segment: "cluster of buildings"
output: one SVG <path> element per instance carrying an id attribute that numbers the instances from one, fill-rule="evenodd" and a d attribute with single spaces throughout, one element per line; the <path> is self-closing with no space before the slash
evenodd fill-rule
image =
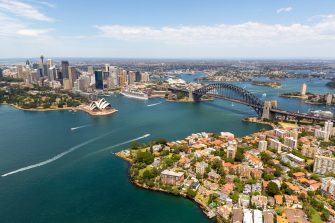
<path id="1" fill-rule="evenodd" d="M 92 92 L 96 90 L 116 89 L 139 83 L 144 83 L 149 82 L 150 76 L 148 72 L 130 71 L 114 66 L 107 64 L 103 67 L 96 69 L 92 65 L 78 67 L 70 65 L 68 61 L 62 61 L 60 63 L 55 63 L 52 59 L 48 59 L 45 61 L 42 55 L 39 63 L 31 63 L 28 59 L 24 65 L 20 64 L 0 71 L 0 76 L 8 76 L 16 78 L 20 78 L 24 80 L 24 82 L 32 84 L 38 84 L 41 86 L 48 86 L 54 88 L 62 88 L 65 90 L 70 90 L 86 92 Z"/>
<path id="2" fill-rule="evenodd" d="M 219 135 L 204 133 L 193 134 L 182 140 L 168 143 L 164 146 L 155 146 L 152 150 L 155 157 L 154 161 L 150 166 L 158 168 L 161 172 L 155 179 L 157 189 L 164 185 L 178 188 L 181 195 L 187 196 L 187 191 L 191 189 L 196 193 L 194 200 L 203 206 L 208 217 L 217 217 L 237 223 L 268 223 L 279 222 L 284 223 L 309 222 L 307 214 L 303 209 L 305 200 L 301 200 L 301 197 L 306 197 L 309 192 L 322 193 L 325 197 L 324 207 L 334 216 L 335 212 L 326 200 L 335 198 L 335 177 L 326 177 L 326 174 L 335 172 L 335 159 L 332 154 L 335 150 L 335 146 L 330 143 L 335 132 L 332 122 L 328 121 L 324 126 L 310 126 L 281 128 L 253 134 L 239 139 L 229 132 L 223 132 Z M 173 154 L 175 148 L 185 148 L 179 152 L 180 158 L 170 167 L 162 170 L 166 157 L 160 155 L 166 150 Z M 269 188 L 274 186 L 278 188 L 274 195 L 269 192 Z M 324 131 L 326 136 L 319 137 L 319 131 Z M 312 171 L 306 171 L 306 166 L 312 165 Z M 318 180 L 313 175 L 319 175 Z"/>
<path id="3" fill-rule="evenodd" d="M 302 97 L 306 97 L 306 100 L 311 103 L 321 103 L 325 104 L 330 105 L 335 103 L 335 99 L 334 95 L 329 93 L 327 94 L 312 94 L 307 92 L 307 84 L 305 83 L 304 82 L 301 86 L 300 90 L 300 94 Z"/>

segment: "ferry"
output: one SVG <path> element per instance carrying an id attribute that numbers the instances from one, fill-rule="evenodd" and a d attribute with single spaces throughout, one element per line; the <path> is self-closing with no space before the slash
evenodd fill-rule
<path id="1" fill-rule="evenodd" d="M 138 99 L 144 100 L 148 100 L 149 96 L 148 98 L 148 95 L 142 92 L 131 90 L 124 90 L 120 92 L 122 93 L 121 94 L 126 97 Z"/>

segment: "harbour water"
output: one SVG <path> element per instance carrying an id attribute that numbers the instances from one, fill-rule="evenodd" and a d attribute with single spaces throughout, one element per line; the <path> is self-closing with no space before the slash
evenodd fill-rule
<path id="1" fill-rule="evenodd" d="M 128 176 L 128 164 L 112 154 L 127 147 L 129 142 L 135 139 L 144 142 L 157 138 L 172 140 L 183 138 L 192 133 L 204 131 L 211 132 L 230 131 L 239 136 L 248 135 L 268 126 L 242 122 L 244 116 L 256 115 L 251 108 L 219 100 L 208 102 L 191 104 L 187 103 L 171 103 L 158 99 L 146 101 L 126 98 L 118 95 L 112 95 L 106 99 L 120 111 L 109 117 L 92 117 L 82 112 L 57 111 L 47 112 L 33 112 L 21 111 L 5 105 L 0 105 L 0 175 L 5 175 L 0 178 L 0 222 L 10 223 L 25 222 L 136 222 L 210 222 L 197 206 L 187 199 L 141 189 L 130 183 Z M 308 80 L 296 79 L 283 81 L 283 89 L 274 89 L 267 87 L 253 86 L 249 83 L 235 83 L 260 96 L 267 94 L 262 99 L 278 99 L 280 108 L 302 112 L 311 109 L 332 109 L 334 108 L 314 105 L 307 105 L 295 99 L 278 98 L 278 93 L 293 90 L 298 91 L 301 83 Z M 308 83 L 310 92 L 330 92 L 325 86 L 326 80 L 316 80 Z M 156 102 L 157 106 L 147 106 Z M 36 164 L 41 164 L 30 168 L 26 168 Z M 147 133 L 151 136 L 144 137 Z M 65 154 L 56 159 L 61 154 Z"/>

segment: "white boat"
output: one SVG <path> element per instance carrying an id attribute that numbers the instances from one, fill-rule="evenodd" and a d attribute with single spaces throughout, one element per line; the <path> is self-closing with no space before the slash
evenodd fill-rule
<path id="1" fill-rule="evenodd" d="M 267 95 L 268 94 L 264 93 L 263 92 L 262 97 L 266 97 Z"/>
<path id="2" fill-rule="evenodd" d="M 131 90 L 123 90 L 125 91 L 121 91 L 121 94 L 126 97 L 138 99 L 144 100 L 148 100 L 149 96 L 148 98 L 148 95 L 142 92 Z"/>

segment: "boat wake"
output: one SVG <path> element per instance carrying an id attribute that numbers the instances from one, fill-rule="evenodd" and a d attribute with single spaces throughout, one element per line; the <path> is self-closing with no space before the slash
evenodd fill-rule
<path id="1" fill-rule="evenodd" d="M 90 124 L 88 125 L 84 125 L 71 128 L 70 129 L 71 131 L 75 131 L 75 130 L 87 127 L 92 126 Z"/>
<path id="2" fill-rule="evenodd" d="M 163 103 L 161 102 L 156 103 L 147 105 L 147 107 L 150 107 L 155 106 Z"/>
<path id="3" fill-rule="evenodd" d="M 131 139 L 127 141 L 114 145 L 110 146 L 107 147 L 102 149 L 95 152 L 93 153 L 98 153 L 102 152 L 107 151 L 113 148 L 127 144 L 138 140 L 146 138 L 150 136 L 150 134 L 146 134 L 137 138 Z"/>
<path id="4" fill-rule="evenodd" d="M 96 141 L 112 133 L 110 132 L 89 140 L 75 146 L 47 160 L 34 164 L 18 169 L 4 174 L 0 176 L 4 177 L 21 172 L 25 171 L 42 166 L 53 162 L 74 151 L 86 145 Z"/>

